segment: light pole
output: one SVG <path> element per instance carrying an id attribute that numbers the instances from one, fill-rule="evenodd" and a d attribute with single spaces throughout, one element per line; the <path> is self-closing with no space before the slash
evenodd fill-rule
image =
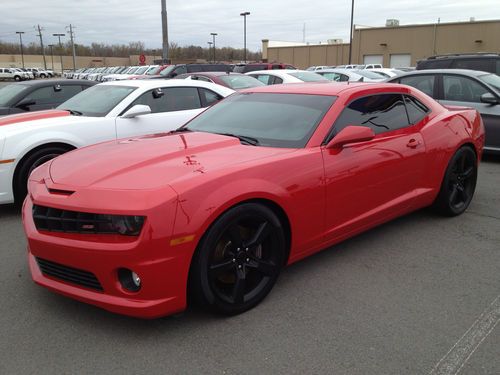
<path id="1" fill-rule="evenodd" d="M 209 59 L 210 61 L 211 49 L 213 42 L 210 41 L 206 43 L 209 45 Z"/>
<path id="2" fill-rule="evenodd" d="M 65 34 L 63 33 L 54 33 L 53 36 L 57 36 L 59 41 L 60 56 L 61 70 L 61 76 L 63 73 L 63 66 L 62 49 L 61 36 L 65 36 Z"/>
<path id="3" fill-rule="evenodd" d="M 54 65 L 53 50 L 54 45 L 53 44 L 49 44 L 48 46 L 50 49 L 51 54 L 52 70 L 54 70 Z"/>
<path id="4" fill-rule="evenodd" d="M 216 60 L 216 50 L 215 37 L 219 34 L 215 33 L 211 33 L 210 35 L 212 35 L 213 39 L 213 61 L 215 64 Z"/>
<path id="5" fill-rule="evenodd" d="M 167 15 L 166 0 L 161 0 L 161 8 L 162 30 L 162 64 L 168 64 L 169 62 L 169 56 L 168 33 L 168 28 Z"/>
<path id="6" fill-rule="evenodd" d="M 22 40 L 22 34 L 26 33 L 24 32 L 16 32 L 16 34 L 19 34 L 20 42 L 20 48 L 22 60 L 22 64 L 23 70 L 25 66 L 24 61 L 23 45 Z"/>
<path id="7" fill-rule="evenodd" d="M 354 0 L 352 0 L 351 17 L 350 30 L 350 34 L 349 53 L 349 58 L 348 62 L 349 66 L 351 63 L 352 53 L 352 49 L 353 31 L 353 23 L 354 5 Z"/>
<path id="8" fill-rule="evenodd" d="M 249 14 L 250 16 L 250 12 L 243 12 L 239 15 L 244 17 L 244 59 L 245 63 L 247 62 L 246 51 L 247 53 L 246 42 L 246 18 Z"/>

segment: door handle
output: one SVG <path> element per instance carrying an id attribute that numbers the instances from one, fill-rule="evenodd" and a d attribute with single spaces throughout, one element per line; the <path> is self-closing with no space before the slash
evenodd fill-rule
<path id="1" fill-rule="evenodd" d="M 407 144 L 407 147 L 411 148 L 415 148 L 420 145 L 420 141 L 419 141 L 415 139 L 411 139 Z"/>

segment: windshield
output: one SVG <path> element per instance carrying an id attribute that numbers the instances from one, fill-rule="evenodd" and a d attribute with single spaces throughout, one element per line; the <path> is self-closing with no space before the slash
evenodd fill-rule
<path id="1" fill-rule="evenodd" d="M 136 70 L 134 73 L 138 75 L 143 74 L 145 73 L 148 68 L 149 70 L 149 67 L 145 66 L 147 67 L 142 67 Z"/>
<path id="2" fill-rule="evenodd" d="M 137 88 L 135 87 L 104 85 L 96 85 L 81 92 L 57 107 L 59 109 L 68 110 L 78 112 L 85 116 L 98 117 L 105 117 L 112 109 L 132 92 Z"/>
<path id="3" fill-rule="evenodd" d="M 259 86 L 265 86 L 265 84 L 257 79 L 250 76 L 242 75 L 227 75 L 223 76 L 220 76 L 220 79 L 232 89 L 237 90 L 249 88 Z"/>
<path id="4" fill-rule="evenodd" d="M 337 97 L 331 96 L 296 94 L 266 93 L 247 93 L 243 94 L 234 94 L 204 112 L 187 124 L 188 130 L 222 134 L 231 134 L 238 136 L 254 138 L 258 146 L 290 148 L 300 148 L 305 146 L 321 120 L 334 102 Z"/>
<path id="5" fill-rule="evenodd" d="M 489 74 L 485 75 L 482 75 L 478 77 L 480 80 L 488 84 L 498 91 L 500 91 L 500 78 L 498 75 L 494 74 Z"/>
<path id="6" fill-rule="evenodd" d="M 162 76 L 167 76 L 175 69 L 176 65 L 173 65 L 169 66 L 163 70 L 159 73 Z"/>
<path id="7" fill-rule="evenodd" d="M 25 90 L 29 87 L 25 85 L 15 84 L 11 84 L 6 86 L 5 86 L 0 89 L 0 106 L 4 106 L 9 104 L 9 103 L 16 95 Z"/>
<path id="8" fill-rule="evenodd" d="M 155 75 L 159 74 L 160 71 L 162 67 L 160 66 L 159 66 L 155 68 L 147 71 L 146 74 L 149 75 Z"/>
<path id="9" fill-rule="evenodd" d="M 307 82 L 328 81 L 329 80 L 316 73 L 303 71 L 305 72 L 289 73 L 288 74 L 305 82 Z"/>

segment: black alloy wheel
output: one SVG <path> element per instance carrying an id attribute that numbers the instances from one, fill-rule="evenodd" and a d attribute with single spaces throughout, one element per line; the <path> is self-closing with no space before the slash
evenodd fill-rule
<path id="1" fill-rule="evenodd" d="M 464 146 L 457 151 L 451 159 L 447 168 L 440 192 L 434 204 L 440 213 L 449 216 L 454 216 L 459 215 L 465 211 L 469 205 L 473 197 L 477 179 L 477 158 L 476 154 L 472 148 L 468 146 Z"/>
<path id="2" fill-rule="evenodd" d="M 254 203 L 245 203 L 228 210 L 212 225 L 203 238 L 196 253 L 191 270 L 190 285 L 191 292 L 196 301 L 217 311 L 226 314 L 238 314 L 254 307 L 265 298 L 274 285 L 285 262 L 285 239 L 280 221 L 270 209 L 262 205 Z"/>

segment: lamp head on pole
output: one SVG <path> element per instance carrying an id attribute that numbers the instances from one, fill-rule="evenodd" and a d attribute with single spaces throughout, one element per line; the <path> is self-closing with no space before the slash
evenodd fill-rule
<path id="1" fill-rule="evenodd" d="M 250 15 L 250 12 L 244 12 L 240 13 L 240 16 L 246 16 Z"/>

